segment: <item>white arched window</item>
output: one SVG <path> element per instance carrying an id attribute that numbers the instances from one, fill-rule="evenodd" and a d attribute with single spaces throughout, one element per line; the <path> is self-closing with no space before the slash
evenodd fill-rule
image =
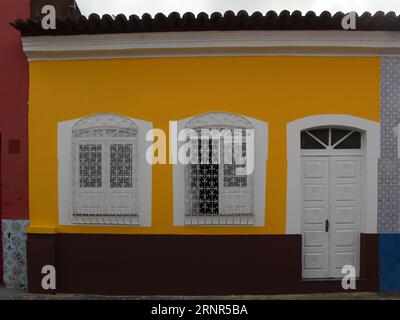
<path id="1" fill-rule="evenodd" d="M 196 160 L 185 166 L 185 225 L 253 225 L 255 221 L 254 216 L 254 170 L 248 171 L 250 152 L 254 153 L 254 127 L 250 121 L 243 117 L 228 113 L 213 112 L 198 116 L 187 122 L 186 128 L 191 129 L 196 133 L 191 141 L 191 158 Z M 253 139 L 251 145 L 248 144 L 249 139 Z M 254 165 L 254 154 L 252 160 Z"/>
<path id="2" fill-rule="evenodd" d="M 137 192 L 137 125 L 130 119 L 114 114 L 98 114 L 80 120 L 72 128 L 72 197 L 73 201 L 72 210 L 72 220 L 74 224 L 100 224 L 135 225 L 139 224 L 139 218 Z"/>

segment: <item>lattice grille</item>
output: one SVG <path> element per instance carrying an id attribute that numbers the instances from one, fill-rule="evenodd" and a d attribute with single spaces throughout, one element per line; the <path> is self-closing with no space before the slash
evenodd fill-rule
<path id="1" fill-rule="evenodd" d="M 82 143 L 79 147 L 79 172 L 80 188 L 102 188 L 102 146 L 98 144 L 88 144 L 82 145 Z"/>
<path id="2" fill-rule="evenodd" d="M 132 156 L 132 144 L 112 144 L 110 149 L 110 188 L 132 188 L 132 183 L 133 179 L 132 174 L 133 161 Z"/>
<path id="3" fill-rule="evenodd" d="M 77 138 L 103 138 L 101 137 L 108 138 L 110 137 L 113 138 L 133 137 L 136 135 L 136 131 L 132 129 L 126 129 L 110 128 L 104 129 L 106 128 L 100 128 L 96 129 L 92 129 L 94 130 L 86 129 L 76 130 L 74 136 Z"/>

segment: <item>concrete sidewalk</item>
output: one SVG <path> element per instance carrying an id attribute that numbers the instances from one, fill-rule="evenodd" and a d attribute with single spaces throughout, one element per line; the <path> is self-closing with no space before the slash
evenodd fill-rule
<path id="1" fill-rule="evenodd" d="M 88 295 L 67 294 L 47 295 L 28 294 L 24 291 L 7 289 L 0 285 L 0 300 L 400 300 L 400 293 L 372 293 L 368 292 L 364 293 L 332 293 L 310 294 L 282 295 L 240 296 L 158 296 L 110 296 Z"/>
<path id="2" fill-rule="evenodd" d="M 48 295 L 44 295 L 28 294 L 20 291 L 0 289 L 0 300 L 167 300 L 165 301 L 172 300 L 400 300 L 400 294 L 365 293 L 331 293 L 315 294 L 293 295 L 276 295 L 260 296 L 200 296 L 196 297 L 182 296 L 109 296 L 83 295 L 68 294 Z"/>
<path id="3" fill-rule="evenodd" d="M 25 293 L 25 292 L 21 290 L 16 290 L 4 288 L 6 287 L 2 285 L 0 285 L 0 300 L 20 300 L 23 296 Z"/>
<path id="4" fill-rule="evenodd" d="M 20 298 L 24 300 L 166 300 L 164 301 L 173 300 L 250 300 L 400 300 L 400 294 L 396 295 L 392 295 L 376 293 L 333 293 L 328 294 L 316 294 L 282 295 L 248 296 L 107 296 L 85 295 L 60 294 L 52 296 L 50 295 L 41 295 L 25 294 Z"/>

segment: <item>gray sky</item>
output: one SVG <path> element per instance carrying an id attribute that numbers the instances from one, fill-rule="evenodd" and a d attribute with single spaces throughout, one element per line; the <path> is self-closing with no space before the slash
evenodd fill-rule
<path id="1" fill-rule="evenodd" d="M 106 13 L 113 14 L 123 13 L 127 15 L 134 14 L 141 15 L 144 13 L 149 13 L 153 15 L 159 12 L 166 14 L 175 11 L 182 13 L 189 11 L 196 13 L 203 11 L 208 13 L 216 11 L 225 12 L 223 11 L 232 10 L 236 12 L 243 9 L 251 13 L 255 11 L 265 12 L 269 10 L 281 11 L 285 9 L 291 11 L 298 9 L 304 12 L 311 10 L 319 13 L 325 10 L 333 12 L 340 11 L 347 12 L 351 11 L 364 12 L 364 11 L 375 12 L 380 10 L 385 12 L 394 11 L 400 14 L 400 0 L 76 0 L 82 12 L 85 15 L 95 12 L 101 15 Z"/>

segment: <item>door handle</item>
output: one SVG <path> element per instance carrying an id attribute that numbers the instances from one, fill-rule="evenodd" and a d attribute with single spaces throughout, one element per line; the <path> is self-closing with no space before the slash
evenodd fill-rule
<path id="1" fill-rule="evenodd" d="M 325 224 L 325 231 L 328 232 L 329 232 L 329 230 L 330 224 L 328 219 L 326 219 Z"/>

